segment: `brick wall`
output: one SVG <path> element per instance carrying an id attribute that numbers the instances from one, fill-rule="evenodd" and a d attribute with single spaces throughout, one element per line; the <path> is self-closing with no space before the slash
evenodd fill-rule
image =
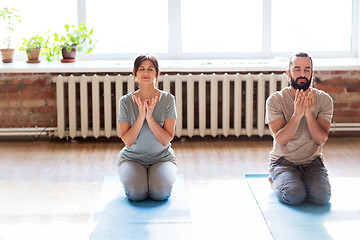
<path id="1" fill-rule="evenodd" d="M 314 78 L 315 76 L 314 86 L 319 89 L 323 90 L 329 94 L 333 98 L 334 104 L 334 113 L 333 122 L 344 123 L 360 123 L 360 71 L 320 71 L 315 73 Z"/>
<path id="2" fill-rule="evenodd" d="M 23 127 L 56 127 L 56 91 L 55 84 L 51 79 L 59 73 L 46 73 L 42 74 L 30 73 L 14 73 L 10 74 L 6 73 L 0 73 L 0 128 Z M 315 77 L 314 86 L 327 92 L 333 98 L 335 107 L 333 121 L 340 123 L 360 123 L 360 71 L 316 71 L 314 77 Z"/>
<path id="3" fill-rule="evenodd" d="M 25 127 L 56 127 L 56 93 L 55 84 L 51 82 L 53 75 L 51 74 L 38 74 L 32 73 L 10 74 L 0 74 L 0 128 Z"/>

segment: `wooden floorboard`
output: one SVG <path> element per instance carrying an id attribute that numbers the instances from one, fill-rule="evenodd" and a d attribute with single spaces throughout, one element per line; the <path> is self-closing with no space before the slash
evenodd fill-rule
<path id="1" fill-rule="evenodd" d="M 119 139 L 85 140 L 25 140 L 9 141 L 2 139 L 0 145 L 0 240 L 7 239 L 38 239 L 89 239 L 90 229 L 102 184 L 103 176 L 117 175 L 116 162 L 120 150 L 124 145 Z M 223 138 L 187 138 L 175 139 L 172 144 L 178 159 L 178 174 L 184 175 L 188 190 L 197 189 L 200 182 L 244 179 L 246 173 L 268 173 L 268 155 L 273 146 L 271 137 L 257 138 Z M 325 163 L 328 168 L 331 177 L 360 177 L 360 137 L 330 137 L 324 148 Z"/>

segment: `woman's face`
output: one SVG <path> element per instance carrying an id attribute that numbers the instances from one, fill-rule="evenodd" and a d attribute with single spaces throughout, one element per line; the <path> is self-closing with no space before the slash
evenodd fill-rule
<path id="1" fill-rule="evenodd" d="M 140 66 L 137 71 L 138 72 L 134 73 L 137 78 L 139 83 L 142 84 L 153 84 L 156 77 L 156 69 L 152 62 L 149 60 L 143 60 L 145 61 L 141 62 Z"/>

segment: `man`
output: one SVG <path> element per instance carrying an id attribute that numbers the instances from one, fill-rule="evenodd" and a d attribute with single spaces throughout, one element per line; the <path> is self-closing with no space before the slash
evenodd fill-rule
<path id="1" fill-rule="evenodd" d="M 291 205 L 297 205 L 307 200 L 319 205 L 327 204 L 331 196 L 331 187 L 329 181 L 328 174 L 323 162 L 322 147 L 328 139 L 330 124 L 333 113 L 333 103 L 331 97 L 326 93 L 320 90 L 310 87 L 313 74 L 313 65 L 311 57 L 308 54 L 300 52 L 291 57 L 288 69 L 286 72 L 290 82 L 290 86 L 283 89 L 270 95 L 266 102 L 266 122 L 269 126 L 274 138 L 273 149 L 270 153 L 270 173 L 269 180 L 279 201 Z"/>

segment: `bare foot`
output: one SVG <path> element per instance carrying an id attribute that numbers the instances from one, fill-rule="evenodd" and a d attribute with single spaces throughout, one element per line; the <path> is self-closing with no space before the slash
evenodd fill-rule
<path id="1" fill-rule="evenodd" d="M 270 184 L 272 189 L 274 189 L 274 184 L 270 175 L 268 176 L 268 180 Z"/>

